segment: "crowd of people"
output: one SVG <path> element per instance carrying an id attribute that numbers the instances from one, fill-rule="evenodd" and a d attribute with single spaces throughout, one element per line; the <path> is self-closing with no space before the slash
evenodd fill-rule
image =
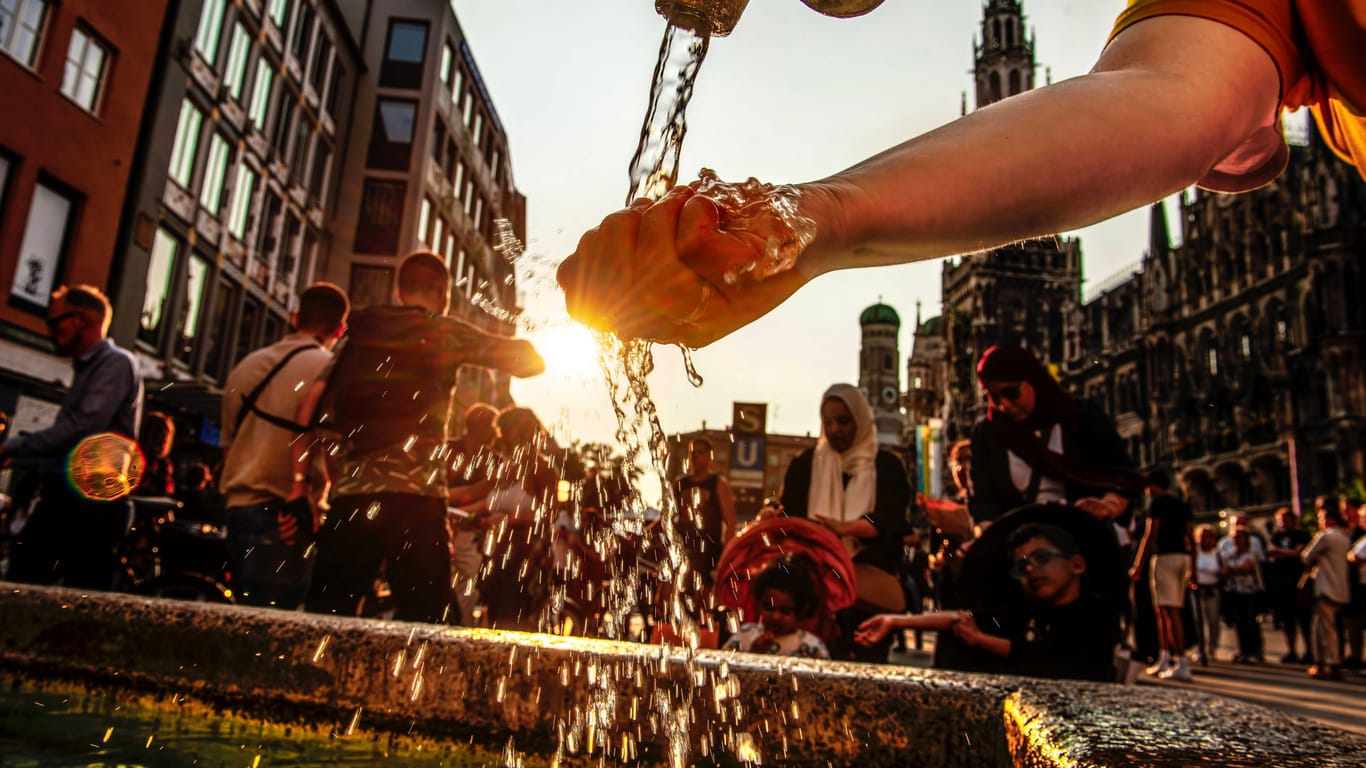
<path id="1" fill-rule="evenodd" d="M 934 631 L 937 667 L 1098 680 L 1117 679 L 1116 652 L 1128 644 L 1159 678 L 1182 680 L 1217 656 L 1222 625 L 1237 632 L 1236 663 L 1263 664 L 1263 616 L 1285 635 L 1284 663 L 1305 663 L 1314 678 L 1335 678 L 1362 664 L 1362 622 L 1366 601 L 1366 515 L 1352 498 L 1318 497 L 1314 533 L 1287 507 L 1262 531 L 1246 515 L 1228 514 L 1222 536 L 1209 522 L 1198 525 L 1167 472 L 1136 473 L 1109 418 L 1092 403 L 1066 393 L 1032 353 L 1013 343 L 989 348 L 976 368 L 986 413 L 968 438 L 949 447 L 951 499 L 913 498 L 905 465 L 877 442 L 872 410 L 859 388 L 835 383 L 816 405 L 821 437 L 788 465 L 783 486 L 752 523 L 740 521 L 727 480 L 713 469 L 713 448 L 705 439 L 689 442 L 685 473 L 672 482 L 677 514 L 672 528 L 635 508 L 639 500 L 624 479 L 594 465 L 567 495 L 561 482 L 566 456 L 530 409 L 476 404 L 454 415 L 451 396 L 460 365 L 477 365 L 524 377 L 541 372 L 541 358 L 526 340 L 491 335 L 445 316 L 451 277 L 439 256 L 417 251 L 401 263 L 395 305 L 352 311 L 344 291 L 328 283 L 313 284 L 301 293 L 292 333 L 242 359 L 229 375 L 223 400 L 221 469 L 197 461 L 175 466 L 175 420 L 159 411 L 142 412 L 142 383 L 130 356 L 107 339 L 110 305 L 98 290 L 82 285 L 54 293 L 49 321 L 53 343 L 75 361 L 75 380 L 52 428 L 5 438 L 0 456 L 20 472 L 29 491 L 22 528 L 9 544 L 8 579 L 99 589 L 119 588 L 133 508 L 129 498 L 101 499 L 74 492 L 63 463 L 75 442 L 106 431 L 137 439 L 145 463 L 134 497 L 174 500 L 177 515 L 224 533 L 220 568 L 237 604 L 353 616 L 609 636 L 645 642 L 679 641 L 679 621 L 696 621 L 701 645 L 751 652 L 877 662 Z"/>

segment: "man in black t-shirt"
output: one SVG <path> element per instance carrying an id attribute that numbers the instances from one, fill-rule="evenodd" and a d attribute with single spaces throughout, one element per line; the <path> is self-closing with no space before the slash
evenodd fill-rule
<path id="1" fill-rule="evenodd" d="M 1157 665 L 1150 672 L 1161 677 L 1182 680 L 1190 679 L 1191 673 L 1183 653 L 1186 647 L 1182 614 L 1192 568 L 1191 561 L 1193 548 L 1191 544 L 1192 515 L 1189 506 L 1180 498 L 1170 493 L 1171 478 L 1164 470 L 1155 470 L 1149 477 L 1147 492 L 1150 501 L 1148 518 L 1139 549 L 1129 573 L 1134 582 L 1140 581 L 1146 563 L 1156 619 L 1161 654 Z"/>
<path id="2" fill-rule="evenodd" d="M 1275 622 L 1284 634 L 1288 652 L 1281 658 L 1282 663 L 1297 663 L 1311 659 L 1311 636 L 1312 600 L 1301 601 L 1298 596 L 1298 584 L 1305 569 L 1300 555 L 1312 536 L 1300 526 L 1300 522 L 1289 507 L 1282 507 L 1275 512 L 1275 528 L 1271 531 L 1267 547 L 1267 561 L 1264 574 L 1267 593 Z M 1297 631 L 1303 637 L 1304 651 L 1302 656 L 1295 653 Z"/>

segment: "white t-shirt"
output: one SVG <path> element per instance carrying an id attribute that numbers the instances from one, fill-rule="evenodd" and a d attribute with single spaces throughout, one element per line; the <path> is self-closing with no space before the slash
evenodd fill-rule
<path id="1" fill-rule="evenodd" d="M 1040 479 L 1037 496 L 1032 500 L 1026 498 L 1026 502 L 1039 503 L 1066 502 L 1066 489 L 1061 481 L 1049 475 L 1043 475 Z M 1027 490 L 1034 470 L 1024 459 L 1007 450 L 1011 480 L 1016 489 L 1022 493 Z M 1047 443 L 1048 450 L 1061 455 L 1063 451 L 1062 431 L 1060 424 L 1053 424 Z"/>
<path id="2" fill-rule="evenodd" d="M 722 648 L 747 652 L 770 653 L 776 655 L 826 659 L 830 658 L 829 652 L 821 639 L 808 631 L 800 628 L 789 634 L 773 638 L 778 647 L 776 651 L 765 649 L 754 649 L 753 644 L 765 631 L 764 625 L 757 623 L 748 623 L 741 626 L 740 630 L 730 637 Z"/>

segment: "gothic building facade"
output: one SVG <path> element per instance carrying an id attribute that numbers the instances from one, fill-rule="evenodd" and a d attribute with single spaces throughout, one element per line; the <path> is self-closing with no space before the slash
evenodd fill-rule
<path id="1" fill-rule="evenodd" d="M 1187 484 L 1194 508 L 1208 512 L 1229 507 L 1261 513 L 1338 488 L 1363 475 L 1363 428 L 1366 424 L 1366 381 L 1363 377 L 1363 342 L 1366 338 L 1362 257 L 1366 252 L 1366 183 L 1311 133 L 1305 146 L 1293 146 L 1288 170 L 1266 188 L 1234 196 L 1192 191 L 1180 201 L 1180 246 L 1171 246 L 1166 218 L 1160 206 L 1153 209 L 1151 242 L 1140 272 L 1076 311 L 1068 334 L 1064 384 L 1106 405 L 1140 466 L 1168 466 Z"/>

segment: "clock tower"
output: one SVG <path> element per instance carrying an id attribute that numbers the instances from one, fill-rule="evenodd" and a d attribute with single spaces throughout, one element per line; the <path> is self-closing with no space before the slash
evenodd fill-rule
<path id="1" fill-rule="evenodd" d="M 872 407 L 880 446 L 886 448 L 899 445 L 904 422 L 901 410 L 899 335 L 900 320 L 898 314 L 889 306 L 880 302 L 863 310 L 860 319 L 862 340 L 860 356 L 859 386 Z"/>

